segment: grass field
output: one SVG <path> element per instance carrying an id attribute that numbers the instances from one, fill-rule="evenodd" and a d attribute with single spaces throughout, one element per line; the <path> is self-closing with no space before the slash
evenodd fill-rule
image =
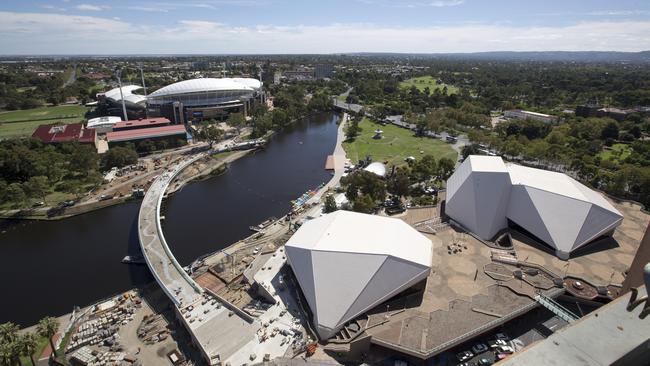
<path id="1" fill-rule="evenodd" d="M 405 89 L 409 89 L 414 85 L 421 93 L 428 86 L 432 94 L 436 89 L 442 90 L 445 84 L 438 84 L 435 78 L 431 76 L 423 76 L 421 77 L 411 78 L 404 81 L 400 83 L 400 88 Z M 458 94 L 458 88 L 451 85 L 447 85 L 448 94 Z"/>
<path id="2" fill-rule="evenodd" d="M 446 157 L 456 161 L 457 157 L 457 153 L 447 144 L 440 140 L 424 137 L 415 137 L 412 131 L 392 125 L 383 126 L 364 118 L 360 124 L 362 131 L 353 142 L 345 141 L 343 145 L 349 159 L 355 164 L 368 155 L 372 156 L 374 161 L 386 162 L 390 165 L 400 166 L 407 163 L 403 160 L 409 156 L 413 156 L 417 158 L 426 154 L 432 155 L 437 159 Z M 373 138 L 375 129 L 381 129 L 383 132 L 383 138 L 378 140 Z"/>
<path id="3" fill-rule="evenodd" d="M 631 147 L 626 144 L 613 144 L 611 149 L 603 150 L 599 155 L 602 160 L 608 160 L 617 162 L 622 163 L 632 152 Z"/>
<path id="4" fill-rule="evenodd" d="M 66 106 L 43 107 L 26 110 L 21 110 L 5 112 L 0 112 L 0 138 L 4 138 L 24 136 L 29 136 L 39 124 L 47 124 L 59 122 L 64 123 L 76 123 L 85 119 L 85 114 L 90 108 L 79 105 L 64 105 Z"/>

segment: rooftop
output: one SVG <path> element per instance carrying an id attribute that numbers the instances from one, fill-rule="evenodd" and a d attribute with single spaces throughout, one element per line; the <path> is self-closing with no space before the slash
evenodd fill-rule
<path id="1" fill-rule="evenodd" d="M 84 143 L 90 143 L 94 141 L 95 135 L 95 131 L 92 129 L 85 129 L 81 123 L 76 124 L 51 124 L 41 125 L 33 132 L 32 137 L 40 140 L 46 143 L 52 143 L 74 141 L 78 141 Z"/>
<path id="2" fill-rule="evenodd" d="M 648 347 L 650 336 L 650 317 L 641 320 L 640 315 L 643 304 L 630 311 L 626 310 L 631 294 L 628 293 L 572 324 L 555 333 L 548 338 L 535 344 L 508 358 L 500 364 L 504 366 L 517 365 L 607 365 L 618 364 L 621 360 L 626 359 L 622 364 L 641 364 L 647 362 L 650 351 Z M 646 290 L 643 286 L 639 292 L 639 297 L 647 295 Z"/>
<path id="3" fill-rule="evenodd" d="M 261 88 L 262 83 L 256 79 L 248 78 L 201 78 L 177 82 L 164 87 L 150 94 L 149 97 L 153 98 L 177 94 L 194 93 L 207 91 L 238 90 L 253 91 Z"/>
<path id="4" fill-rule="evenodd" d="M 168 126 L 145 128 L 112 132 L 107 133 L 107 142 L 115 142 L 135 140 L 149 138 L 163 137 L 175 135 L 186 134 L 186 130 L 184 125 L 170 125 Z"/>
<path id="5" fill-rule="evenodd" d="M 159 118 L 142 119 L 134 120 L 121 121 L 116 121 L 113 127 L 115 131 L 118 130 L 128 128 L 135 128 L 155 126 L 159 126 L 168 125 L 171 123 L 169 119 L 161 117 Z"/>

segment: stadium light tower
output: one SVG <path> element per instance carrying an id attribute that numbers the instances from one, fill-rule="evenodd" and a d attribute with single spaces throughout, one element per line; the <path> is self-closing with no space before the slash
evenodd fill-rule
<path id="1" fill-rule="evenodd" d="M 121 74 L 122 70 L 120 68 L 116 68 L 115 71 L 116 79 L 117 77 L 120 93 L 121 101 L 123 113 L 124 121 L 128 120 L 123 93 L 122 90 Z"/>
<path id="2" fill-rule="evenodd" d="M 144 76 L 143 71 L 143 64 L 139 62 L 138 66 L 140 70 L 141 76 L 142 85 L 144 90 L 144 96 L 146 100 L 147 92 Z M 145 117 L 148 118 L 148 105 L 145 109 Z"/>

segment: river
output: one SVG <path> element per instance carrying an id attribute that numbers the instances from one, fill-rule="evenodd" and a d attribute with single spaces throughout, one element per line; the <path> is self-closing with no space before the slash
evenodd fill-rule
<path id="1" fill-rule="evenodd" d="M 146 266 L 123 265 L 120 261 L 127 253 L 136 253 L 139 249 L 137 230 L 138 201 L 115 206 L 59 221 L 0 221 L 0 323 L 10 321 L 25 326 L 33 324 L 46 315 L 60 315 L 71 311 L 74 306 L 83 306 L 105 297 L 153 281 Z M 165 212 L 164 231 L 168 244 L 182 265 L 188 264 L 197 257 L 223 248 L 251 234 L 248 227 L 273 216 L 281 216 L 289 210 L 290 202 L 309 189 L 329 180 L 331 176 L 324 168 L 326 156 L 332 152 L 336 143 L 337 115 L 326 113 L 310 117 L 275 135 L 266 148 L 232 163 L 229 170 L 222 175 L 188 185 L 167 200 Z"/>

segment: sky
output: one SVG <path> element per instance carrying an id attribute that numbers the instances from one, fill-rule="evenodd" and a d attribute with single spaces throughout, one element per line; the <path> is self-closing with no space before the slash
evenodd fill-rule
<path id="1" fill-rule="evenodd" d="M 120 0 L 104 1 L 82 0 L 1 0 L 0 5 L 0 55 L 89 54 L 273 54 L 371 52 L 432 53 L 499 51 L 635 51 L 650 50 L 650 1 L 556 0 L 533 1 L 523 0 L 211 0 Z"/>

